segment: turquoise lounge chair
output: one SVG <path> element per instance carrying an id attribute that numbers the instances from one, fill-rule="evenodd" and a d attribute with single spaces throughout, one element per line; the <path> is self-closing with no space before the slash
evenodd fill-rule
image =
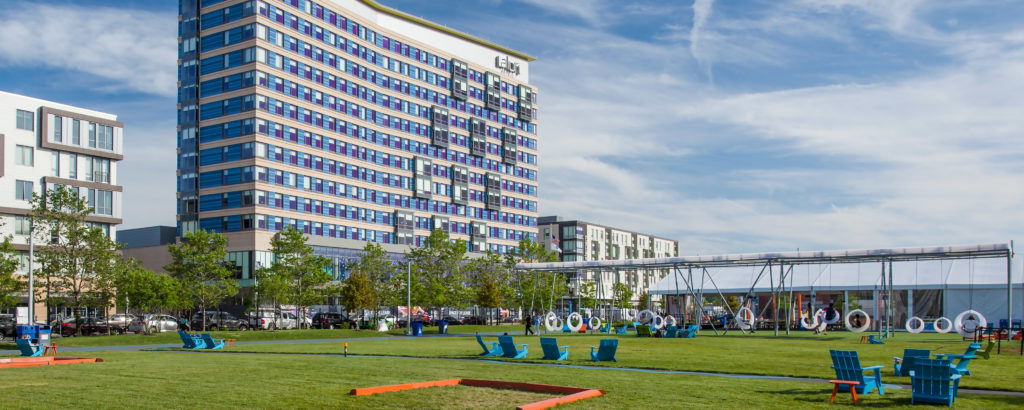
<path id="1" fill-rule="evenodd" d="M 877 335 L 870 335 L 868 340 L 870 344 L 886 344 L 880 339 L 876 339 L 875 336 Z"/>
<path id="2" fill-rule="evenodd" d="M 192 336 L 185 332 L 179 329 L 178 333 L 180 337 L 183 342 L 183 348 L 190 349 L 200 349 L 205 347 L 205 341 L 200 337 Z"/>
<path id="3" fill-rule="evenodd" d="M 687 325 L 686 328 L 678 332 L 679 337 L 688 338 L 695 338 L 699 327 L 695 324 Z"/>
<path id="4" fill-rule="evenodd" d="M 600 346 L 591 346 L 591 357 L 592 361 L 610 361 L 617 362 L 615 355 L 617 349 L 618 339 L 601 339 L 599 345 Z"/>
<path id="5" fill-rule="evenodd" d="M 483 353 L 479 354 L 482 356 L 499 356 L 503 353 L 501 347 L 498 342 L 483 342 L 481 336 L 478 334 L 476 334 L 476 338 L 483 350 Z"/>
<path id="6" fill-rule="evenodd" d="M 21 356 L 30 357 L 37 357 L 42 356 L 44 351 L 43 346 L 36 344 L 31 343 L 30 339 L 16 338 L 16 343 L 21 353 Z"/>
<path id="7" fill-rule="evenodd" d="M 856 388 L 858 394 L 868 394 L 877 387 L 879 395 L 884 395 L 881 379 L 881 370 L 885 366 L 862 367 L 858 355 L 856 351 L 847 351 L 831 350 L 830 353 L 836 375 L 836 379 L 847 381 L 856 381 L 860 383 Z M 849 386 L 845 385 L 839 385 L 840 391 L 849 391 Z M 864 372 L 873 371 L 873 376 L 865 377 Z"/>
<path id="8" fill-rule="evenodd" d="M 563 323 L 562 332 L 565 333 L 572 333 L 572 331 L 569 327 L 567 323 Z"/>
<path id="9" fill-rule="evenodd" d="M 209 333 L 205 333 L 200 336 L 205 344 L 205 349 L 221 349 L 224 347 L 224 343 L 223 339 L 213 339 Z"/>
<path id="10" fill-rule="evenodd" d="M 567 359 L 569 346 L 558 346 L 556 338 L 541 337 L 540 341 L 544 354 L 542 359 L 559 361 Z"/>
<path id="11" fill-rule="evenodd" d="M 499 336 L 499 342 L 502 352 L 502 357 L 512 358 L 517 359 L 526 357 L 528 351 L 527 344 L 515 344 L 511 336 Z M 519 349 L 518 346 L 522 346 L 522 349 Z"/>
<path id="12" fill-rule="evenodd" d="M 905 349 L 902 358 L 898 357 L 893 357 L 894 361 L 894 365 L 895 375 L 905 377 L 909 376 L 914 364 L 918 358 L 929 359 L 931 354 L 929 349 Z"/>
<path id="13" fill-rule="evenodd" d="M 677 336 L 678 327 L 676 326 L 668 326 L 665 333 L 664 337 L 667 338 L 676 338 Z"/>
<path id="14" fill-rule="evenodd" d="M 646 325 L 641 325 L 636 328 L 636 336 L 639 337 L 652 337 L 653 335 L 650 326 Z"/>
<path id="15" fill-rule="evenodd" d="M 599 331 L 603 333 L 610 333 L 611 331 L 611 324 L 607 323 L 603 324 Z"/>
<path id="16" fill-rule="evenodd" d="M 936 359 L 948 359 L 946 360 L 958 359 L 955 367 L 958 373 L 962 375 L 971 375 L 971 373 L 967 366 L 971 360 L 975 358 L 975 353 L 980 349 L 981 345 L 980 343 L 971 343 L 963 354 L 936 354 Z"/>
<path id="17" fill-rule="evenodd" d="M 957 394 L 959 382 L 962 377 L 948 359 L 936 359 L 918 358 L 915 363 L 915 367 L 910 373 L 912 389 L 911 403 L 923 402 L 945 404 L 951 407 Z"/>
<path id="18" fill-rule="evenodd" d="M 620 334 L 623 335 L 627 334 L 627 327 L 624 323 L 623 326 L 619 328 L 616 329 L 616 334 Z"/>

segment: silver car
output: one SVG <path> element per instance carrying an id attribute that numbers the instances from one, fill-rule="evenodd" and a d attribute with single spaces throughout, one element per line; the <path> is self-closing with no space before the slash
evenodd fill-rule
<path id="1" fill-rule="evenodd" d="M 150 333 L 173 332 L 178 330 L 178 321 L 173 317 L 168 315 L 154 314 L 147 314 L 141 319 L 133 321 L 127 330 L 137 333 Z"/>
<path id="2" fill-rule="evenodd" d="M 105 322 L 112 326 L 121 328 L 122 329 L 129 327 L 131 323 L 135 322 L 138 318 L 134 315 L 130 314 L 114 314 Z"/>

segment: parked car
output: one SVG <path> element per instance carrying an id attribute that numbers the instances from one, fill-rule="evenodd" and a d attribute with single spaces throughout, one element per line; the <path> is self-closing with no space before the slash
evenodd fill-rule
<path id="1" fill-rule="evenodd" d="M 203 312 L 196 312 L 191 319 L 190 329 L 195 330 L 202 329 L 207 331 L 226 330 L 236 330 L 245 331 L 249 329 L 249 325 L 247 320 L 237 318 L 229 312 L 217 311 L 206 311 L 206 328 L 203 329 Z"/>
<path id="2" fill-rule="evenodd" d="M 250 312 L 249 321 L 250 328 L 266 330 L 289 329 L 295 329 L 298 325 L 298 320 L 294 314 L 287 312 L 277 312 L 273 310 L 261 309 L 258 313 Z"/>
<path id="3" fill-rule="evenodd" d="M 462 321 L 452 316 L 444 316 L 443 318 L 437 319 L 432 320 L 430 324 L 432 326 L 437 326 L 437 323 L 439 320 L 448 322 L 449 325 L 458 325 L 462 324 Z"/>
<path id="4" fill-rule="evenodd" d="M 312 327 L 322 329 L 355 328 L 355 323 L 347 317 L 339 313 L 327 312 L 321 312 L 315 314 L 312 318 Z"/>
<path id="5" fill-rule="evenodd" d="M 76 322 L 74 317 L 65 319 L 63 323 L 60 324 L 60 329 L 59 334 L 64 337 L 69 337 L 77 334 L 78 325 L 82 328 L 81 335 L 89 335 L 95 333 L 99 333 L 102 328 L 102 333 L 106 334 L 106 326 L 105 322 L 101 325 L 97 323 L 102 320 L 96 318 L 88 317 L 82 317 Z M 51 333 L 57 333 L 55 329 L 51 329 Z"/>
<path id="6" fill-rule="evenodd" d="M 150 333 L 173 332 L 178 330 L 178 320 L 171 316 L 158 314 L 147 314 L 142 317 L 135 320 L 129 325 L 128 330 L 135 333 Z"/>
<path id="7" fill-rule="evenodd" d="M 0 315 L 0 338 L 14 338 L 16 334 L 16 330 L 15 321 L 13 315 Z"/>
<path id="8" fill-rule="evenodd" d="M 424 325 L 428 325 L 432 324 L 431 319 L 429 315 L 421 314 L 417 314 L 419 315 L 414 315 L 413 320 L 414 321 L 422 322 Z M 407 323 L 407 317 L 403 317 L 397 321 L 398 327 L 405 327 Z"/>
<path id="9" fill-rule="evenodd" d="M 463 319 L 461 324 L 470 325 L 482 325 L 486 324 L 486 319 L 482 317 L 476 316 L 469 316 L 464 319 Z"/>
<path id="10" fill-rule="evenodd" d="M 129 314 L 113 314 L 110 318 L 106 319 L 106 322 L 111 325 L 117 326 L 123 329 L 127 329 L 134 321 L 138 319 L 135 315 Z"/>

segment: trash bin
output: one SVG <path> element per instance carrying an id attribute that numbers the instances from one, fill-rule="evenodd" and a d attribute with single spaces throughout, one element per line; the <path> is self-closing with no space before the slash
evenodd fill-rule
<path id="1" fill-rule="evenodd" d="M 422 331 L 423 325 L 421 321 L 413 321 L 412 324 L 412 336 L 422 336 Z"/>
<path id="2" fill-rule="evenodd" d="M 448 326 L 448 322 L 443 320 L 439 320 L 438 322 L 437 320 L 438 330 L 439 334 L 447 334 Z"/>
<path id="3" fill-rule="evenodd" d="M 22 339 L 26 334 L 32 343 L 38 343 L 38 326 L 34 325 L 18 325 L 16 328 L 16 335 L 18 339 Z"/>
<path id="4" fill-rule="evenodd" d="M 49 346 L 51 342 L 51 327 L 48 325 L 38 325 L 37 328 L 37 341 L 40 345 Z"/>

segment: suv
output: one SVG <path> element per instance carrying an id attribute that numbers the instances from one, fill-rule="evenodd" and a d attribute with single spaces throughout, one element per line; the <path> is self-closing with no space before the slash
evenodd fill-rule
<path id="1" fill-rule="evenodd" d="M 16 332 L 15 321 L 13 315 L 0 315 L 0 338 L 8 337 L 14 339 Z"/>
<path id="2" fill-rule="evenodd" d="M 205 331 L 228 330 L 237 330 L 244 331 L 248 330 L 249 326 L 246 320 L 236 318 L 231 313 L 220 311 L 206 311 L 206 327 Z M 192 315 L 190 329 L 197 330 L 202 329 L 203 316 L 202 312 L 198 312 Z"/>
<path id="3" fill-rule="evenodd" d="M 137 333 L 148 333 L 171 332 L 179 330 L 178 320 L 171 316 L 158 314 L 147 314 L 140 318 L 134 321 L 129 325 L 128 330 Z"/>
<path id="4" fill-rule="evenodd" d="M 257 317 L 256 313 L 250 312 L 249 319 L 249 324 L 250 328 L 267 330 L 286 329 L 294 329 L 299 325 L 296 317 L 293 313 L 283 312 L 277 313 L 273 310 L 260 310 Z"/>
<path id="5" fill-rule="evenodd" d="M 336 329 L 344 327 L 350 328 L 354 327 L 351 321 L 345 316 L 339 313 L 323 312 L 315 314 L 312 319 L 312 326 L 316 328 L 325 329 Z"/>

